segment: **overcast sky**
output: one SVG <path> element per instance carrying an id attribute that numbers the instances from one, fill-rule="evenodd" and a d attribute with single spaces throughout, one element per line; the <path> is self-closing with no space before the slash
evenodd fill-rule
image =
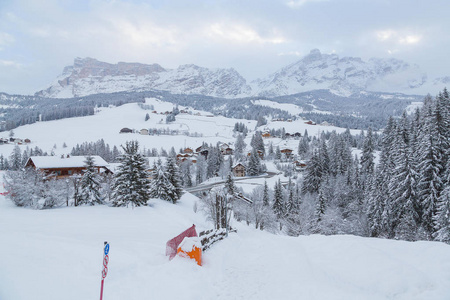
<path id="1" fill-rule="evenodd" d="M 127 0 L 0 0 L 0 92 L 15 94 L 31 94 L 50 85 L 66 65 L 72 65 L 74 57 L 90 57 L 111 63 L 125 62 L 157 63 L 166 68 L 175 68 L 182 64 L 194 64 L 205 67 L 220 68 L 234 68 L 248 80 L 265 76 L 290 63 L 295 62 L 315 48 L 324 53 L 337 53 L 340 57 L 355 56 L 365 59 L 372 57 L 394 57 L 420 66 L 431 78 L 450 74 L 450 0 L 229 0 L 177 0 L 171 1 Z"/>

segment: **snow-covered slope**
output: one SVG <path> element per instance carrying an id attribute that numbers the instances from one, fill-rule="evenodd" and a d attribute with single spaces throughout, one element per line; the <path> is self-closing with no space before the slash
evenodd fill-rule
<path id="1" fill-rule="evenodd" d="M 72 207 L 40 211 L 16 207 L 0 195 L 0 234 L 2 243 L 0 249 L 0 299 L 17 300 L 95 299 L 99 297 L 103 254 L 103 240 L 110 243 L 108 271 L 104 287 L 104 299 L 116 300 L 167 299 L 231 299 L 322 299 L 371 300 L 394 299 L 415 300 L 422 299 L 445 300 L 450 294 L 450 245 L 434 242 L 408 242 L 349 236 L 307 236 L 295 237 L 279 236 L 257 230 L 236 222 L 231 225 L 239 230 L 225 240 L 213 245 L 203 256 L 203 266 L 198 266 L 192 261 L 178 257 L 170 261 L 165 255 L 165 242 L 195 223 L 198 231 L 213 227 L 200 212 L 195 213 L 193 209 L 196 198 L 186 193 L 177 205 L 155 199 L 150 201 L 151 206 L 132 209 L 101 206 L 91 207 Z"/>
<path id="2" fill-rule="evenodd" d="M 169 91 L 173 93 L 209 95 L 219 97 L 236 97 L 249 94 L 250 88 L 243 77 L 233 69 L 210 69 L 199 67 L 195 65 L 183 65 L 176 69 L 166 69 L 157 64 L 148 65 L 136 63 L 126 63 L 110 64 L 90 58 L 76 58 L 73 66 L 68 66 L 49 88 L 39 92 L 35 95 L 54 98 L 66 98 L 84 96 L 94 94 L 127 91 L 160 90 Z"/>

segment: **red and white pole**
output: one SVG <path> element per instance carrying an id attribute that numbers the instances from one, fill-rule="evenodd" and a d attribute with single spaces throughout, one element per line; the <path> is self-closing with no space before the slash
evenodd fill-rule
<path id="1" fill-rule="evenodd" d="M 103 265 L 102 276 L 101 285 L 100 300 L 102 300 L 103 296 L 103 294 L 104 280 L 107 275 L 108 271 L 107 264 L 108 266 L 109 258 L 108 254 L 109 252 L 109 245 L 107 241 L 105 241 L 104 244 L 104 252 Z"/>

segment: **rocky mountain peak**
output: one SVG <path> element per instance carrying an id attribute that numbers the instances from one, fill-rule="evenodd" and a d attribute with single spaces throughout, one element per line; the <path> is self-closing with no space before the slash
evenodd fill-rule
<path id="1" fill-rule="evenodd" d="M 64 68 L 63 72 L 48 89 L 38 92 L 37 95 L 49 97 L 67 97 L 82 96 L 99 93 L 107 93 L 125 91 L 163 90 L 179 94 L 197 94 L 220 97 L 231 98 L 251 96 L 281 96 L 316 90 L 327 90 L 342 96 L 346 96 L 364 91 L 387 92 L 400 92 L 408 94 L 426 94 L 441 90 L 449 81 L 448 77 L 443 77 L 430 82 L 427 76 L 419 67 L 394 58 L 373 58 L 366 61 L 358 57 L 340 57 L 335 54 L 322 54 L 319 49 L 313 49 L 301 59 L 264 78 L 255 80 L 249 84 L 235 69 L 229 68 L 211 69 L 191 64 L 180 65 L 177 69 L 166 69 L 158 64 L 149 64 L 121 62 L 114 64 L 103 62 L 93 58 L 76 58 L 73 65 Z"/>

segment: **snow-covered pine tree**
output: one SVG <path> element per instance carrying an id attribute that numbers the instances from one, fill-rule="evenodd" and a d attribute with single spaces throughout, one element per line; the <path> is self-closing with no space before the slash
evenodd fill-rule
<path id="1" fill-rule="evenodd" d="M 113 206 L 137 206 L 146 205 L 146 204 L 150 197 L 149 193 L 150 183 L 146 169 L 146 162 L 144 157 L 139 152 L 139 145 L 137 141 L 128 141 L 122 148 L 124 153 L 120 158 L 121 163 L 118 168 L 118 170 L 115 174 L 115 180 L 113 188 Z"/>
<path id="2" fill-rule="evenodd" d="M 237 194 L 237 187 L 236 187 L 231 173 L 229 173 L 225 182 L 225 192 L 229 195 L 235 196 L 234 195 L 236 192 Z"/>
<path id="3" fill-rule="evenodd" d="M 280 179 L 279 179 L 275 185 L 274 190 L 274 198 L 272 208 L 274 213 L 277 217 L 278 220 L 280 220 L 284 217 L 285 211 L 285 206 L 283 192 L 283 187 L 282 187 Z"/>
<path id="4" fill-rule="evenodd" d="M 265 148 L 264 143 L 261 132 L 260 131 L 256 131 L 251 140 L 251 144 L 250 142 L 251 147 L 262 152 L 264 155 L 265 153 Z"/>
<path id="5" fill-rule="evenodd" d="M 321 222 L 326 209 L 326 200 L 324 195 L 321 189 L 320 188 L 318 195 L 316 207 L 316 219 L 317 223 L 319 223 Z"/>
<path id="6" fill-rule="evenodd" d="M 447 169 L 447 184 L 440 196 L 436 205 L 437 209 L 436 213 L 434 217 L 434 226 L 435 232 L 433 236 L 435 240 L 441 241 L 443 242 L 450 243 L 450 185 L 448 184 L 450 181 L 450 161 L 448 161 L 446 171 Z"/>
<path id="7" fill-rule="evenodd" d="M 10 156 L 9 162 L 10 164 L 10 168 L 13 170 L 18 170 L 22 168 L 23 167 L 22 162 L 22 157 L 20 147 L 17 145 L 15 145 L 12 153 Z"/>
<path id="8" fill-rule="evenodd" d="M 281 147 L 277 146 L 275 152 L 275 157 L 277 160 L 281 160 L 282 155 L 281 152 L 280 148 Z"/>
<path id="9" fill-rule="evenodd" d="M 208 152 L 207 161 L 206 159 L 207 165 L 206 172 L 206 176 L 208 179 L 219 175 L 219 173 L 221 166 L 223 162 L 223 157 L 221 152 L 219 148 L 217 147 L 210 147 Z"/>
<path id="10" fill-rule="evenodd" d="M 361 160 L 361 170 L 362 174 L 366 175 L 367 174 L 373 174 L 374 170 L 374 147 L 372 129 L 369 127 L 367 134 L 367 135 L 364 140 L 363 145 Z"/>
<path id="11" fill-rule="evenodd" d="M 257 150 L 254 148 L 253 148 L 249 158 L 247 169 L 247 172 L 246 172 L 248 176 L 256 176 L 260 174 L 261 166 L 261 164 L 259 156 Z"/>
<path id="12" fill-rule="evenodd" d="M 187 160 L 181 164 L 182 174 L 181 179 L 183 183 L 183 186 L 187 187 L 191 187 L 193 186 L 191 170 L 191 165 L 192 163 L 188 160 Z"/>
<path id="13" fill-rule="evenodd" d="M 392 172 L 392 179 L 389 184 L 389 193 L 393 200 L 391 223 L 397 237 L 402 239 L 413 240 L 417 233 L 419 217 L 415 209 L 418 203 L 417 194 L 417 173 L 411 160 L 412 154 L 410 151 L 410 129 L 408 120 L 406 114 L 404 114 L 397 128 L 395 139 L 394 163 L 396 167 Z"/>
<path id="14" fill-rule="evenodd" d="M 247 146 L 244 140 L 244 138 L 243 134 L 238 134 L 236 138 L 234 154 L 237 160 L 241 159 L 243 157 L 245 148 Z"/>
<path id="15" fill-rule="evenodd" d="M 263 197 L 263 205 L 265 206 L 269 206 L 269 189 L 267 183 L 267 181 L 264 182 Z"/>
<path id="16" fill-rule="evenodd" d="M 195 184 L 197 185 L 203 182 L 205 177 L 206 171 L 206 161 L 203 155 L 199 155 L 195 168 Z"/>
<path id="17" fill-rule="evenodd" d="M 151 198 L 160 198 L 160 199 L 175 203 L 173 200 L 177 198 L 176 189 L 169 180 L 168 175 L 163 166 L 161 160 L 157 160 L 156 167 L 152 173 L 153 178 L 150 185 L 150 189 L 149 193 Z"/>
<path id="18" fill-rule="evenodd" d="M 171 200 L 174 204 L 181 198 L 182 194 L 182 188 L 180 182 L 180 174 L 174 157 L 171 156 L 167 158 L 165 169 L 166 175 L 166 176 L 169 181 L 173 187 L 174 192 L 173 196 Z"/>
<path id="19" fill-rule="evenodd" d="M 81 189 L 80 193 L 79 204 L 85 204 L 90 205 L 103 204 L 103 197 L 101 193 L 101 186 L 99 180 L 98 175 L 95 171 L 95 159 L 91 156 L 86 156 L 86 160 L 84 161 L 86 169 L 81 179 L 80 186 L 81 184 Z"/>
<path id="20" fill-rule="evenodd" d="M 421 219 L 422 226 L 430 239 L 434 231 L 433 217 L 436 211 L 436 205 L 443 185 L 441 175 L 442 170 L 441 161 L 442 163 L 441 151 L 438 147 L 435 137 L 436 131 L 436 123 L 433 117 L 432 99 L 428 103 L 427 98 L 424 105 L 423 125 L 420 137 L 419 151 L 420 155 L 419 160 L 420 162 L 418 167 L 419 171 L 418 194 L 422 212 Z"/>
<path id="21" fill-rule="evenodd" d="M 319 189 L 323 174 L 322 165 L 318 151 L 314 151 L 310 159 L 307 164 L 304 177 L 302 188 L 302 193 L 317 193 Z"/>
<path id="22" fill-rule="evenodd" d="M 309 140 L 307 136 L 303 136 L 299 141 L 298 149 L 298 153 L 301 158 L 304 159 L 307 155 L 309 151 Z"/>

